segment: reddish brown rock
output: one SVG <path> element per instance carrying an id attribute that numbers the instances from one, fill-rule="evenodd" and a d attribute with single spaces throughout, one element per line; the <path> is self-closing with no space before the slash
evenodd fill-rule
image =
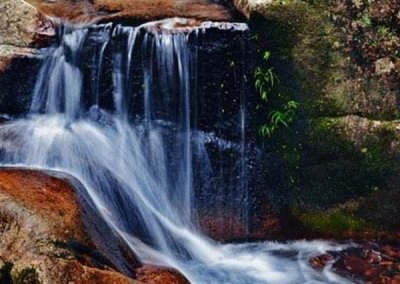
<path id="1" fill-rule="evenodd" d="M 371 268 L 367 269 L 364 273 L 364 277 L 365 276 L 367 280 L 369 280 L 373 279 L 377 277 L 379 273 L 379 269 L 375 268 Z"/>
<path id="2" fill-rule="evenodd" d="M 31 3 L 49 15 L 76 22 L 99 21 L 149 21 L 167 18 L 176 17 L 194 18 L 200 20 L 229 21 L 233 19 L 229 10 L 223 6 L 218 4 L 214 4 L 209 0 L 192 0 L 188 1 L 170 0 L 98 0 L 90 1 L 80 0 L 76 1 L 68 0 L 58 0 L 49 2 L 42 0 L 27 0 Z"/>
<path id="3" fill-rule="evenodd" d="M 140 281 L 150 284 L 191 284 L 188 280 L 178 272 L 172 269 L 154 266 L 148 265 L 144 265 L 136 270 L 136 278 Z"/>
<path id="4" fill-rule="evenodd" d="M 251 239 L 255 240 L 258 239 L 281 239 L 283 236 L 283 231 L 281 219 L 275 214 L 274 214 L 269 206 L 265 206 L 263 213 L 251 220 L 251 225 L 247 226 L 246 220 L 237 216 L 237 212 L 223 208 L 220 208 L 215 211 L 209 211 L 207 215 L 203 215 L 199 217 L 199 224 L 204 233 L 214 239 L 221 241 L 246 240 Z"/>
<path id="5" fill-rule="evenodd" d="M 399 284 L 400 276 L 400 257 L 395 252 L 400 248 L 391 246 L 368 242 L 360 244 L 360 246 L 355 248 L 350 248 L 341 252 L 331 252 L 334 257 L 333 270 L 344 277 L 354 280 L 357 283 L 370 283 L 377 284 L 381 283 L 388 284 L 394 283 Z M 324 261 L 326 257 L 325 255 L 321 255 L 310 260 L 310 263 L 313 268 L 318 270 L 322 270 L 329 263 Z M 390 253 L 393 257 L 389 256 Z"/>
<path id="6" fill-rule="evenodd" d="M 0 172 L 0 204 L 5 205 L 6 202 L 13 202 L 19 206 L 34 213 L 36 217 L 40 217 L 55 237 L 62 239 L 74 239 L 86 245 L 91 244 L 80 218 L 80 212 L 79 207 L 74 195 L 74 191 L 67 180 L 40 172 L 32 170 L 10 169 L 2 169 Z"/>
<path id="7" fill-rule="evenodd" d="M 0 255 L 3 265 L 10 265 L 10 276 L 21 281 L 20 277 L 28 277 L 33 278 L 40 283 L 76 283 L 125 284 L 138 282 L 119 273 L 114 269 L 103 263 L 101 259 L 94 259 L 94 255 L 98 254 L 82 222 L 80 209 L 72 188 L 67 179 L 63 178 L 53 173 L 44 173 L 32 170 L 18 169 L 0 169 Z M 20 283 L 38 283 L 32 282 L 17 282 Z M 73 248 L 69 245 L 73 243 Z M 0 279 L 5 275 L 0 275 Z"/>
<path id="8" fill-rule="evenodd" d="M 363 274 L 369 267 L 369 266 L 366 260 L 352 255 L 346 255 L 344 259 L 344 264 L 347 270 L 348 270 L 352 273 L 357 274 Z"/>

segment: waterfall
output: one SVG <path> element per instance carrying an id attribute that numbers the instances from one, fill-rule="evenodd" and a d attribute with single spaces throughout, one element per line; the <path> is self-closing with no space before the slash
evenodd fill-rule
<path id="1" fill-rule="evenodd" d="M 75 177 L 83 184 L 83 189 L 96 211 L 117 236 L 122 239 L 142 262 L 168 266 L 178 269 L 193 283 L 347 283 L 328 269 L 321 272 L 312 269 L 308 263 L 309 258 L 329 250 L 342 250 L 345 246 L 321 242 L 297 242 L 289 244 L 266 242 L 222 245 L 206 236 L 197 225 L 195 189 L 201 183 L 202 190 L 219 191 L 222 187 L 235 188 L 234 194 L 240 202 L 233 205 L 244 209 L 244 218 L 248 219 L 248 203 L 246 156 L 246 111 L 244 90 L 240 95 L 240 107 L 237 111 L 240 141 L 230 141 L 217 135 L 197 128 L 197 39 L 211 28 L 240 31 L 246 28 L 244 24 L 214 23 L 206 22 L 197 27 L 175 27 L 187 22 L 183 19 L 174 19 L 133 27 L 114 25 L 85 26 L 81 27 L 64 26 L 60 28 L 58 44 L 50 49 L 39 73 L 33 95 L 30 113 L 25 117 L 0 125 L 0 155 L 2 165 L 22 166 L 63 171 Z M 226 173 L 214 165 L 207 147 L 212 142 L 219 149 L 228 149 L 236 154 L 232 172 L 231 184 L 226 183 Z M 135 82 L 134 69 L 141 69 L 143 82 Z M 111 91 L 104 90 L 105 81 L 112 84 Z M 111 65 L 111 75 L 104 74 L 106 65 Z M 94 42 L 93 48 L 85 49 L 89 42 Z M 243 80 L 243 74 L 237 74 L 236 80 Z M 87 73 L 90 77 L 90 84 L 85 84 Z M 93 63 L 87 65 L 90 57 Z"/>

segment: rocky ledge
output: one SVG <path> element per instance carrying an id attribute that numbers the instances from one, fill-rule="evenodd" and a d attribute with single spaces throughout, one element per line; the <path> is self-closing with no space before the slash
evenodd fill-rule
<path id="1" fill-rule="evenodd" d="M 21 0 L 2 0 L 0 3 L 0 72 L 4 71 L 10 64 L 13 59 L 33 56 L 35 53 L 37 48 L 47 46 L 51 39 L 55 37 L 55 26 L 52 20 L 39 11 L 34 7 Z"/>
<path id="2" fill-rule="evenodd" d="M 378 284 L 382 283 L 393 284 L 400 283 L 400 248 L 386 244 L 372 243 L 363 243 L 356 247 L 350 248 L 342 252 L 330 253 L 318 256 L 310 260 L 310 264 L 317 270 L 322 270 L 328 265 L 332 265 L 334 271 L 343 276 L 350 279 L 356 283 L 367 283 Z"/>
<path id="3" fill-rule="evenodd" d="M 0 172 L 0 283 L 73 283 L 77 284 L 92 283 L 103 284 L 166 283 L 189 283 L 185 278 L 178 273 L 170 269 L 141 265 L 132 259 L 131 276 L 138 279 L 130 278 L 117 270 L 107 256 L 103 255 L 97 248 L 97 244 L 89 236 L 93 235 L 86 226 L 85 217 L 69 179 L 59 173 L 49 172 L 42 172 L 26 169 L 2 168 Z"/>
<path id="4" fill-rule="evenodd" d="M 35 0 L 26 0 L 30 3 L 35 6 L 48 15 L 73 22 L 126 21 L 130 22 L 135 21 L 151 21 L 166 18 L 177 17 L 194 18 L 200 20 L 225 21 L 230 21 L 234 18 L 232 12 L 223 5 L 216 4 L 209 0 L 192 0 L 188 1 L 170 0 L 95 0 L 91 1 L 83 0 L 74 1 L 70 0 L 57 0 L 53 1 Z"/>

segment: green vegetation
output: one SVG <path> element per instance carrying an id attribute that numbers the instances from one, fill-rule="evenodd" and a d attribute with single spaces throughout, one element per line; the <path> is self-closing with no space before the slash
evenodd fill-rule
<path id="1" fill-rule="evenodd" d="M 300 211 L 295 213 L 301 223 L 307 228 L 317 233 L 321 233 L 323 235 L 342 235 L 346 233 L 350 233 L 356 231 L 360 231 L 365 230 L 370 228 L 369 224 L 365 221 L 354 217 L 340 209 L 335 209 L 324 212 L 314 211 Z"/>
<path id="2" fill-rule="evenodd" d="M 274 88 L 279 79 L 274 72 L 272 67 L 257 67 L 254 74 L 255 82 L 255 87 L 259 94 L 262 101 L 269 106 L 267 113 L 267 122 L 260 127 L 260 132 L 263 137 L 271 137 L 280 127 L 284 127 L 288 128 L 290 124 L 292 124 L 297 112 L 298 106 L 299 104 L 295 101 L 290 99 L 286 96 L 280 93 L 274 94 Z M 263 54 L 264 63 L 267 63 L 271 55 L 268 51 Z M 260 104 L 258 108 L 261 108 Z"/>

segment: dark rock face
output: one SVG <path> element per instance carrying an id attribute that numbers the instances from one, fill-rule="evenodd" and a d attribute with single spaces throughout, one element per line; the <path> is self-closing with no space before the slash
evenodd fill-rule
<path id="1" fill-rule="evenodd" d="M 0 113 L 4 114 L 8 114 L 12 116 L 18 116 L 28 112 L 31 102 L 32 96 L 31 96 L 36 80 L 36 75 L 40 71 L 41 59 L 35 57 L 31 55 L 21 56 L 15 57 L 14 53 L 11 60 L 7 64 L 8 66 L 2 72 L 0 69 L 0 84 L 2 87 L 0 90 Z"/>

